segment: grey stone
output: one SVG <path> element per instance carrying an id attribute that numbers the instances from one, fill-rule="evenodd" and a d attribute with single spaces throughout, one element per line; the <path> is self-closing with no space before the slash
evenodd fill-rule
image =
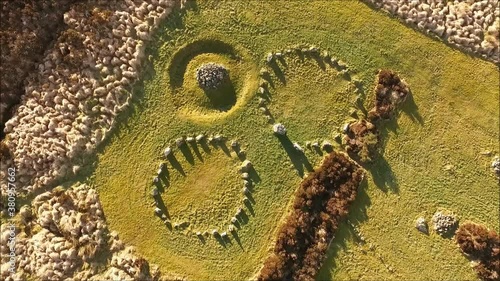
<path id="1" fill-rule="evenodd" d="M 159 195 L 159 191 L 157 187 L 154 187 L 151 192 L 151 195 L 154 196 L 158 196 Z"/>
<path id="2" fill-rule="evenodd" d="M 297 142 L 293 143 L 293 146 L 295 149 L 296 150 L 299 152 L 304 152 L 303 148 L 297 143 L 295 143 Z"/>
<path id="3" fill-rule="evenodd" d="M 165 158 L 169 157 L 171 155 L 172 151 L 173 150 L 169 147 L 168 147 L 164 150 L 164 154 Z"/>
<path id="4" fill-rule="evenodd" d="M 425 218 L 421 217 L 419 217 L 416 221 L 416 222 L 415 226 L 417 230 L 423 233 L 428 234 L 428 226 L 426 221 Z"/>
<path id="5" fill-rule="evenodd" d="M 251 167 L 252 169 L 252 163 L 248 160 L 246 160 L 242 162 L 241 166 L 241 170 L 242 172 L 246 172 L 250 171 Z"/>
<path id="6" fill-rule="evenodd" d="M 280 123 L 276 123 L 278 124 L 273 125 L 273 132 L 278 135 L 282 135 L 282 136 L 286 135 L 287 131 L 284 125 Z"/>
<path id="7" fill-rule="evenodd" d="M 185 144 L 185 140 L 182 136 L 181 138 L 177 138 L 175 142 L 178 148 L 179 147 L 180 147 L 184 145 Z"/>
<path id="8" fill-rule="evenodd" d="M 201 134 L 195 137 L 196 141 L 196 142 L 200 143 L 205 139 L 205 135 Z"/>

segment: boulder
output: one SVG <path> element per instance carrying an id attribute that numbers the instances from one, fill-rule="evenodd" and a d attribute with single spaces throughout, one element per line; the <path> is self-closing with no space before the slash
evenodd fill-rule
<path id="1" fill-rule="evenodd" d="M 425 218 L 421 217 L 420 217 L 416 220 L 415 227 L 416 229 L 421 232 L 425 234 L 428 234 L 428 226 L 426 221 Z"/>
<path id="2" fill-rule="evenodd" d="M 178 138 L 177 138 L 175 142 L 178 148 L 179 147 L 180 147 L 184 145 L 185 143 L 185 139 L 182 137 Z"/>

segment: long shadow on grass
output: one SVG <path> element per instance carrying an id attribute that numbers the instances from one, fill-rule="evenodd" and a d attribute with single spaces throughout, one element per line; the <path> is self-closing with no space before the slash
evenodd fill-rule
<path id="1" fill-rule="evenodd" d="M 417 122 L 421 125 L 425 124 L 423 118 L 418 111 L 418 107 L 415 102 L 413 96 L 410 89 L 410 93 L 401 107 L 401 111 L 405 113 L 413 122 Z"/>
<path id="2" fill-rule="evenodd" d="M 367 213 L 367 209 L 371 204 L 370 198 L 366 192 L 367 186 L 366 178 L 360 185 L 356 198 L 349 208 L 349 212 L 346 219 L 341 223 L 340 223 L 338 228 L 334 235 L 335 238 L 332 240 L 326 253 L 326 257 L 318 274 L 316 280 L 335 280 L 335 276 L 332 275 L 331 269 L 337 267 L 335 260 L 339 255 L 340 251 L 347 251 L 347 242 L 352 241 L 356 243 L 364 243 L 359 239 L 358 234 L 352 227 L 357 227 L 368 219 Z M 369 241 L 370 237 L 365 237 Z"/>
<path id="3" fill-rule="evenodd" d="M 304 177 L 304 168 L 309 172 L 313 172 L 313 168 L 311 164 L 303 152 L 297 151 L 293 146 L 293 144 L 288 137 L 289 136 L 278 136 L 278 138 L 282 146 L 285 150 L 291 160 L 294 167 L 297 171 L 300 177 Z"/>
<path id="4" fill-rule="evenodd" d="M 203 158 L 200 152 L 197 144 L 193 142 L 193 143 L 190 144 L 191 148 L 194 152 L 198 159 L 199 160 L 202 162 L 204 162 Z"/>
<path id="5" fill-rule="evenodd" d="M 181 165 L 173 154 L 174 153 L 171 153 L 168 158 L 173 168 L 180 172 L 183 176 L 187 176 L 186 175 Z"/>
<path id="6" fill-rule="evenodd" d="M 194 157 L 188 145 L 187 144 L 180 146 L 180 150 L 188 162 L 189 163 L 192 165 L 194 165 Z"/>
<path id="7" fill-rule="evenodd" d="M 279 66 L 276 62 L 273 62 L 269 65 L 272 70 L 273 68 L 273 71 L 276 76 L 280 81 L 283 85 L 286 85 L 286 80 L 285 76 L 283 72 Z"/>
<path id="8" fill-rule="evenodd" d="M 373 163 L 369 164 L 363 166 L 371 175 L 376 186 L 384 192 L 390 191 L 394 193 L 399 193 L 399 184 L 397 179 L 392 169 L 387 161 L 383 156 L 379 155 L 375 159 Z"/>
<path id="9" fill-rule="evenodd" d="M 237 231 L 232 231 L 231 233 L 234 239 L 237 243 L 241 249 L 243 249 L 242 242 L 241 244 L 241 240 L 238 235 Z"/>

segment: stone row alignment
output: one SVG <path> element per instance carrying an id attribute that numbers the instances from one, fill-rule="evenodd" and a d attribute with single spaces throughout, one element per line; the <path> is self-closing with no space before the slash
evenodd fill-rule
<path id="1" fill-rule="evenodd" d="M 418 29 L 438 36 L 447 42 L 464 50 L 478 55 L 488 60 L 499 63 L 499 51 L 500 7 L 497 0 L 456 0 L 452 1 L 444 0 L 363 0 L 369 3 L 388 12 L 393 15 L 398 17 L 410 25 L 415 25 Z"/>
<path id="2" fill-rule="evenodd" d="M 59 188 L 41 194 L 34 199 L 31 207 L 23 206 L 20 212 L 20 224 L 17 228 L 15 250 L 16 248 L 16 270 L 12 276 L 9 270 L 9 241 L 10 231 L 6 225 L 2 226 L 0 237 L 1 268 L 0 279 L 5 280 L 26 280 L 31 277 L 35 280 L 64 280 L 68 278 L 76 280 L 157 280 L 159 276 L 159 270 L 149 269 L 148 262 L 134 253 L 134 248 L 126 247 L 115 232 L 109 233 L 97 192 L 83 184 L 65 191 Z M 105 268 L 99 268 L 95 259 L 110 252 L 110 261 Z"/>
<path id="3" fill-rule="evenodd" d="M 96 146 L 101 143 L 115 123 L 115 118 L 129 103 L 133 83 L 137 80 L 141 65 L 145 58 L 145 42 L 151 39 L 151 35 L 161 22 L 181 0 L 135 0 L 115 1 L 96 0 L 85 5 L 75 5 L 63 16 L 68 28 L 38 66 L 37 72 L 28 79 L 25 88 L 26 93 L 13 117 L 5 124 L 6 144 L 12 156 L 12 160 L 3 159 L 2 167 L 14 165 L 18 170 L 18 187 L 28 192 L 46 185 L 63 176 L 78 171 L 79 167 L 69 165 L 75 156 L 93 152 Z M 5 190 L 7 184 L 3 181 L 1 187 Z M 7 178 L 2 173 L 1 178 Z"/>

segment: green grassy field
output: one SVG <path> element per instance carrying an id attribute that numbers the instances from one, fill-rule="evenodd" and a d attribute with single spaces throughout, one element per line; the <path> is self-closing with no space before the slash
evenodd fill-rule
<path id="1" fill-rule="evenodd" d="M 319 276 L 319 280 L 378 279 L 469 280 L 476 276 L 452 240 L 433 235 L 425 236 L 414 230 L 414 220 L 423 214 L 428 220 L 439 206 L 459 213 L 461 220 L 471 219 L 498 230 L 497 211 L 499 207 L 497 182 L 489 168 L 490 158 L 479 154 L 486 149 L 498 154 L 498 71 L 493 64 L 471 57 L 410 29 L 384 14 L 355 1 L 198 1 L 185 15 L 172 18 L 162 27 L 149 51 L 153 63 L 146 71 L 143 85 L 136 88 L 135 104 L 109 142 L 97 156 L 97 169 L 88 180 L 98 189 L 109 226 L 120 233 L 120 237 L 163 271 L 185 276 L 191 280 L 246 280 L 255 275 L 273 246 L 274 234 L 301 179 L 296 170 L 306 169 L 307 163 L 299 162 L 272 134 L 272 128 L 258 108 L 258 74 L 269 51 L 280 51 L 297 44 L 316 45 L 348 64 L 352 78 L 362 82 L 368 108 L 375 74 L 378 68 L 389 68 L 398 72 L 410 84 L 414 99 L 406 104 L 397 120 L 384 124 L 385 156 L 370 167 L 368 184 L 363 187 L 348 218 L 366 242 L 359 242 L 351 225 L 343 224 L 330 249 L 327 260 Z M 356 94 L 351 84 L 333 68 L 294 55 L 286 58 L 282 77 L 272 72 L 269 109 L 276 121 L 285 124 L 291 141 L 330 140 L 349 116 Z M 247 217 L 230 243 L 221 243 L 209 236 L 204 243 L 193 234 L 197 231 L 225 230 L 237 208 L 242 206 L 241 182 L 238 171 L 241 160 L 234 154 L 215 148 L 173 152 L 179 163 L 177 170 L 168 162 L 169 187 L 161 194 L 173 222 L 190 222 L 184 230 L 169 230 L 154 214 L 150 195 L 151 181 L 162 159 L 162 150 L 180 135 L 221 134 L 230 140 L 237 139 L 254 165 L 258 178 L 252 196 L 255 201 L 251 208 L 244 207 Z M 229 110 L 220 111 L 195 88 L 194 72 L 197 66 L 208 61 L 223 63 L 230 69 L 236 100 Z M 234 49 L 227 51 L 196 43 L 207 39 L 223 41 Z M 323 156 L 307 151 L 309 165 L 318 166 Z M 444 170 L 445 165 L 453 165 L 449 171 Z"/>

